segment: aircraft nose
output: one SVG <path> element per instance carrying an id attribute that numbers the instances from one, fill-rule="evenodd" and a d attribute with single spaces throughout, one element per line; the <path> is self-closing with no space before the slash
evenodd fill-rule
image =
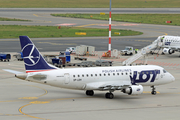
<path id="1" fill-rule="evenodd" d="M 174 76 L 170 74 L 172 82 L 175 81 L 175 77 Z"/>
<path id="2" fill-rule="evenodd" d="M 172 75 L 173 79 L 171 80 L 175 81 L 175 77 L 173 76 Z"/>

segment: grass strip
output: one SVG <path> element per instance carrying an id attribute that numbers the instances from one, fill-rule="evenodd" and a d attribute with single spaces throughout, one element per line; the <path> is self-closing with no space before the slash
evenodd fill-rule
<path id="1" fill-rule="evenodd" d="M 13 18 L 15 19 L 5 18 L 0 17 L 0 21 L 31 21 L 29 20 L 17 19 Z"/>
<path id="2" fill-rule="evenodd" d="M 175 25 L 179 26 L 180 25 L 179 18 L 180 20 L 180 15 L 178 14 L 112 14 L 111 16 L 111 20 L 114 21 L 125 22 L 142 23 L 151 24 L 168 25 Z M 109 14 L 102 15 L 98 14 L 51 14 L 52 16 L 61 17 L 66 17 L 79 18 L 92 19 L 105 20 L 109 20 Z M 166 23 L 166 21 L 172 21 L 172 23 Z"/>
<path id="3" fill-rule="evenodd" d="M 0 0 L 0 8 L 109 8 L 109 0 Z M 112 8 L 179 8 L 180 6 L 180 0 L 112 0 Z"/>
<path id="4" fill-rule="evenodd" d="M 18 38 L 19 36 L 24 35 L 28 36 L 31 38 L 42 38 L 59 37 L 86 37 L 103 36 L 108 36 L 109 32 L 109 30 L 107 29 L 87 28 L 71 27 L 61 27 L 60 29 L 56 26 L 31 26 L 13 25 L 0 25 L 0 38 Z M 136 31 L 128 30 L 112 29 L 112 36 L 127 36 L 140 35 L 144 33 Z M 74 33 L 86 33 L 86 35 L 77 35 Z M 117 33 L 121 33 L 119 34 L 121 35 L 117 34 Z M 116 34 L 114 34 L 115 32 L 116 32 Z"/>

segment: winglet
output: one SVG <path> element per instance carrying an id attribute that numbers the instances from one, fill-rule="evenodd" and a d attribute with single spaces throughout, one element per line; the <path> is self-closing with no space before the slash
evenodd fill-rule
<path id="1" fill-rule="evenodd" d="M 25 65 L 26 71 L 27 72 L 35 72 L 46 71 L 56 69 L 56 67 L 52 66 L 49 65 L 44 59 L 36 47 L 33 43 L 29 38 L 28 36 L 19 36 L 20 40 L 21 48 L 22 52 Z"/>

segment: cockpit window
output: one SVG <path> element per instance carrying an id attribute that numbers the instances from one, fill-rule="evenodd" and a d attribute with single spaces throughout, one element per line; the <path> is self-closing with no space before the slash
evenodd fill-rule
<path id="1" fill-rule="evenodd" d="M 167 72 L 164 68 L 163 71 L 163 73 L 166 73 Z"/>

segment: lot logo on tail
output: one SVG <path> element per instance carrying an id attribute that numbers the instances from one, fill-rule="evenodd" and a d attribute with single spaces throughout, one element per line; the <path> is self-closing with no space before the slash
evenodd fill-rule
<path id="1" fill-rule="evenodd" d="M 24 61 L 27 66 L 32 66 L 36 65 L 39 61 L 40 59 L 40 55 L 38 51 L 37 51 L 35 46 L 32 44 L 27 44 L 27 45 L 23 47 L 22 52 L 24 57 Z"/>

